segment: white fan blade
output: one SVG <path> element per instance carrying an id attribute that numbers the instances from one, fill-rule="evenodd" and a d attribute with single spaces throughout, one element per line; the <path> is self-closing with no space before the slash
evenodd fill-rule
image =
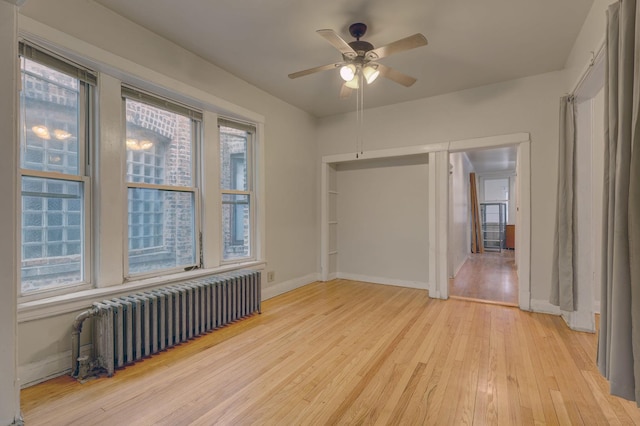
<path id="1" fill-rule="evenodd" d="M 404 38 L 383 46 L 379 47 L 368 52 L 366 54 L 367 59 L 374 60 L 379 59 L 404 51 L 427 45 L 427 40 L 424 35 L 418 33 L 411 36 Z"/>
<path id="2" fill-rule="evenodd" d="M 353 89 L 350 88 L 345 85 L 347 84 L 343 84 L 340 91 L 340 98 L 342 99 L 346 99 L 350 97 L 352 93 Z"/>
<path id="3" fill-rule="evenodd" d="M 354 58 L 357 56 L 357 52 L 343 39 L 333 30 L 329 29 L 321 29 L 316 32 L 323 37 L 344 55 L 350 58 Z"/>
<path id="4" fill-rule="evenodd" d="M 311 74 L 322 71 L 327 70 L 334 69 L 344 64 L 343 62 L 337 63 L 329 64 L 308 69 L 289 74 L 288 77 L 293 79 Z"/>
<path id="5" fill-rule="evenodd" d="M 417 80 L 414 78 L 382 64 L 377 64 L 381 75 L 389 79 L 406 87 L 412 86 Z"/>

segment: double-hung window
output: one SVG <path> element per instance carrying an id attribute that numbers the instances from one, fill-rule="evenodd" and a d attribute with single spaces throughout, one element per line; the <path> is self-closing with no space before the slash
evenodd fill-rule
<path id="1" fill-rule="evenodd" d="M 246 124 L 219 118 L 221 177 L 220 178 L 222 205 L 222 258 L 224 262 L 231 262 L 245 260 L 255 257 L 254 250 L 255 209 L 254 192 L 254 180 L 255 170 L 253 157 L 255 134 L 255 127 Z"/>
<path id="2" fill-rule="evenodd" d="M 45 50 L 22 41 L 19 46 L 21 73 L 20 112 L 20 142 L 21 242 L 20 246 L 21 276 L 21 294 L 25 295 L 44 290 L 50 290 L 87 283 L 90 277 L 89 240 L 90 183 L 88 169 L 92 111 L 92 94 L 96 81 L 95 73 Z"/>
<path id="3" fill-rule="evenodd" d="M 202 114 L 185 106 L 127 87 L 122 88 L 126 127 L 125 133 L 127 198 L 128 206 L 128 233 L 127 252 L 128 276 L 188 269 L 198 266 L 200 262 L 198 210 L 199 196 L 197 185 L 196 160 L 200 137 Z"/>

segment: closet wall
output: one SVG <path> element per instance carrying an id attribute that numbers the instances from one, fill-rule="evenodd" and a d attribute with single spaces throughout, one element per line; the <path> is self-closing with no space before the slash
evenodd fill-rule
<path id="1" fill-rule="evenodd" d="M 336 169 L 337 229 L 337 262 L 338 276 L 366 281 L 422 288 L 427 288 L 428 274 L 428 164 L 426 155 L 413 156 L 338 164 Z M 332 209 L 330 192 L 329 217 Z M 330 232 L 330 248 L 332 237 Z"/>

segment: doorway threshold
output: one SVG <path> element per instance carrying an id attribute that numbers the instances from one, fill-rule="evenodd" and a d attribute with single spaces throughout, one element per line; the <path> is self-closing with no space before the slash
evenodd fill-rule
<path id="1" fill-rule="evenodd" d="M 482 299 L 450 295 L 449 298 L 452 299 L 472 302 L 479 303 L 495 305 L 519 308 L 518 304 L 514 303 L 507 302 Z"/>

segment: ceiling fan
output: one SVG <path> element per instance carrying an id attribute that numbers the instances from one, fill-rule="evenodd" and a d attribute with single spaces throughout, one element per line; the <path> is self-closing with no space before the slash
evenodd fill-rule
<path id="1" fill-rule="evenodd" d="M 407 87 L 415 83 L 416 79 L 382 64 L 377 61 L 393 54 L 427 45 L 427 40 L 424 35 L 418 33 L 396 41 L 381 47 L 376 48 L 370 43 L 360 39 L 367 32 L 367 26 L 363 23 L 355 23 L 349 26 L 349 32 L 356 40 L 348 43 L 333 30 L 329 29 L 316 30 L 319 34 L 341 52 L 343 61 L 316 67 L 290 74 L 289 78 L 293 79 L 326 70 L 334 69 L 340 67 L 340 75 L 345 82 L 342 87 L 340 97 L 345 98 L 350 96 L 353 89 L 358 89 L 363 79 L 369 85 L 380 75 Z"/>

